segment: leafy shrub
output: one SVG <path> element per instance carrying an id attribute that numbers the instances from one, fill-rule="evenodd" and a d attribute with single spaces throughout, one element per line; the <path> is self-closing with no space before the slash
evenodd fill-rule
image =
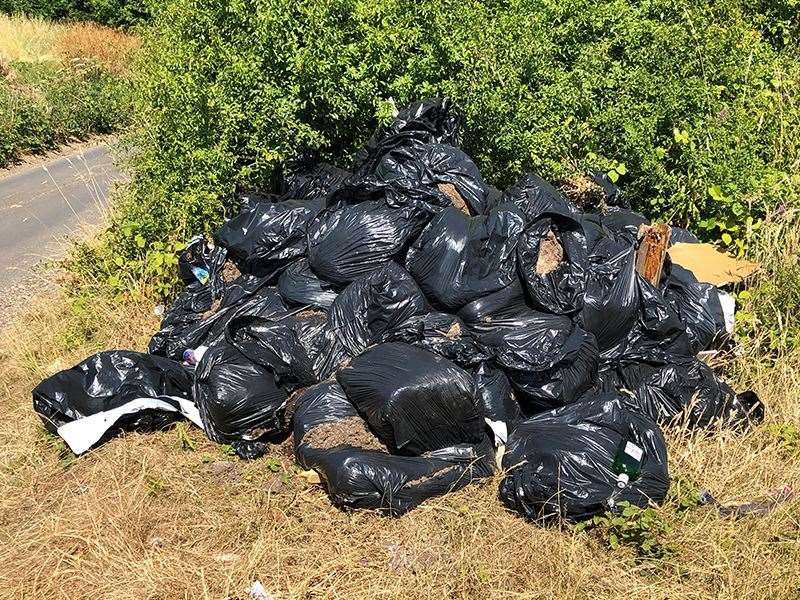
<path id="1" fill-rule="evenodd" d="M 7 164 L 25 152 L 39 152 L 54 148 L 59 144 L 69 140 L 114 131 L 125 122 L 129 115 L 130 97 L 129 83 L 110 73 L 102 65 L 91 63 L 67 67 L 51 62 L 36 63 L 11 63 L 12 77 L 0 78 L 0 166 Z"/>
<path id="2" fill-rule="evenodd" d="M 237 186 L 269 186 L 282 162 L 302 147 L 318 149 L 324 157 L 345 165 L 384 111 L 389 97 L 399 104 L 433 94 L 450 94 L 465 115 L 464 148 L 475 158 L 489 182 L 504 187 L 527 169 L 553 180 L 566 180 L 596 165 L 615 172 L 635 207 L 652 215 L 696 227 L 706 239 L 719 239 L 744 251 L 766 207 L 797 200 L 797 188 L 785 176 L 800 155 L 800 112 L 797 101 L 800 73 L 796 50 L 762 35 L 763 16 L 742 0 L 677 5 L 666 0 L 458 0 L 323 0 L 303 4 L 288 0 L 175 0 L 164 5 L 145 39 L 137 101 L 133 201 L 122 218 L 130 235 L 114 234 L 114 244 L 127 257 L 140 257 L 143 249 L 132 243 L 137 234 L 149 241 L 184 239 L 194 232 L 213 229 L 225 214 L 225 200 Z"/>
<path id="3" fill-rule="evenodd" d="M 84 21 L 94 21 L 114 27 L 126 28 L 146 22 L 149 18 L 150 12 L 147 0 L 0 0 L 0 12 L 11 14 L 24 14 L 30 16 L 37 16 L 52 19 L 64 19 Z"/>

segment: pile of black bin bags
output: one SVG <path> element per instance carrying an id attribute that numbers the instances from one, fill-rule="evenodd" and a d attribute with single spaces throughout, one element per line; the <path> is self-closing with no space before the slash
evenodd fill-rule
<path id="1" fill-rule="evenodd" d="M 318 472 L 335 504 L 402 514 L 425 500 L 494 474 L 496 446 L 505 446 L 500 497 L 507 506 L 530 518 L 581 518 L 613 508 L 621 500 L 640 506 L 663 501 L 669 484 L 665 443 L 659 428 L 677 419 L 694 428 L 721 422 L 744 428 L 763 411 L 752 393 L 738 395 L 696 356 L 726 336 L 725 295 L 668 260 L 659 287 L 653 287 L 635 272 L 638 227 L 647 220 L 623 206 L 620 191 L 604 179 L 607 207 L 596 213 L 582 212 L 543 179 L 529 173 L 503 193 L 484 183 L 476 165 L 456 146 L 460 122 L 447 99 L 413 103 L 371 137 L 350 172 L 304 158 L 287 166 L 279 195 L 238 194 L 238 211 L 209 241 L 195 237 L 179 258 L 180 275 L 187 286 L 168 311 L 146 354 L 123 351 L 102 352 L 42 382 L 33 392 L 34 407 L 49 431 L 58 432 L 77 453 L 124 429 L 157 429 L 184 415 L 199 424 L 214 442 L 230 444 L 242 458 L 257 458 L 292 431 L 297 462 Z M 613 463 L 628 442 L 638 448 L 640 467 L 624 482 Z M 697 242 L 689 232 L 675 228 L 673 239 Z"/>

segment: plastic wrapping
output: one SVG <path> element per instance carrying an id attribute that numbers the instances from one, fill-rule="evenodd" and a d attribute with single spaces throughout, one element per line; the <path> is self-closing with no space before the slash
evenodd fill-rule
<path id="1" fill-rule="evenodd" d="M 614 183 L 610 179 L 606 173 L 598 170 L 594 170 L 589 174 L 595 183 L 601 187 L 605 196 L 605 204 L 610 207 L 617 207 L 625 209 L 629 209 L 630 205 L 620 188 Z"/>
<path id="2" fill-rule="evenodd" d="M 406 263 L 407 267 L 429 299 L 440 308 L 457 310 L 468 303 L 507 286 L 515 280 L 515 252 L 523 226 L 523 217 L 512 205 L 503 205 L 486 216 L 469 217 L 454 207 L 445 209 L 428 225 L 408 252 Z"/>
<path id="3" fill-rule="evenodd" d="M 325 309 L 329 308 L 335 299 L 338 293 L 333 285 L 319 278 L 310 268 L 308 260 L 304 258 L 293 263 L 281 273 L 277 285 L 280 295 L 288 304 L 304 306 L 313 306 Z"/>
<path id="4" fill-rule="evenodd" d="M 476 479 L 491 476 L 494 471 L 493 449 L 487 437 L 478 445 L 460 445 L 431 452 L 419 457 L 398 456 L 389 454 L 367 429 L 365 424 L 336 382 L 325 382 L 307 390 L 298 397 L 294 419 L 294 441 L 297 460 L 303 468 L 316 470 L 325 484 L 332 501 L 339 506 L 362 509 L 377 509 L 394 516 L 404 514 L 427 499 L 462 488 Z"/>
<path id="5" fill-rule="evenodd" d="M 221 295 L 224 288 L 224 282 L 222 278 L 222 271 L 227 255 L 226 249 L 218 246 L 210 246 L 202 236 L 197 236 L 189 242 L 184 250 L 180 253 L 178 263 L 179 276 L 187 286 L 210 284 L 215 296 Z"/>
<path id="6" fill-rule="evenodd" d="M 666 445 L 659 428 L 649 417 L 626 408 L 621 400 L 610 395 L 590 402 L 580 403 L 543 413 L 520 423 L 510 436 L 503 460 L 503 466 L 507 473 L 500 486 L 500 498 L 508 508 L 530 519 L 550 520 L 560 518 L 577 521 L 612 510 L 622 501 L 645 508 L 650 502 L 662 503 L 669 488 Z M 628 440 L 643 450 L 640 474 L 622 487 L 618 487 L 618 477 L 612 468 L 620 443 Z"/>
<path id="7" fill-rule="evenodd" d="M 222 341 L 207 350 L 196 367 L 194 389 L 194 397 L 202 419 L 206 433 L 210 439 L 219 443 L 255 442 L 273 439 L 283 429 L 282 416 L 288 396 L 286 390 L 279 386 L 271 369 L 251 361 L 230 344 Z M 242 448 L 246 452 L 245 457 L 254 458 L 251 447 L 245 444 Z"/>
<path id="8" fill-rule="evenodd" d="M 484 437 L 483 413 L 477 401 L 474 381 L 468 373 L 446 359 L 416 347 L 400 343 L 388 343 L 379 345 L 366 351 L 337 373 L 337 379 L 349 398 L 381 440 L 394 452 L 413 456 L 462 443 L 479 443 Z"/>
<path id="9" fill-rule="evenodd" d="M 215 243 L 228 249 L 228 257 L 234 260 L 241 271 L 265 278 L 273 277 L 280 269 L 296 259 L 306 254 L 307 248 L 306 232 L 309 225 L 326 204 L 323 198 L 310 200 L 290 200 L 274 203 L 259 203 L 249 209 L 243 211 L 225 223 L 214 235 Z"/>
<path id="10" fill-rule="evenodd" d="M 168 402 L 175 402 L 168 397 L 191 398 L 192 386 L 192 374 L 177 362 L 160 357 L 123 350 L 113 350 L 96 353 L 73 367 L 46 378 L 33 389 L 33 407 L 48 431 L 55 433 L 65 424 L 96 414 L 118 408 L 140 398 L 162 398 Z M 177 412 L 157 410 L 142 410 L 119 417 L 111 431 L 128 430 L 155 430 L 170 424 L 179 416 Z"/>
<path id="11" fill-rule="evenodd" d="M 308 230 L 308 251 L 309 263 L 314 272 L 324 279 L 334 283 L 345 284 L 387 263 L 402 254 L 424 224 L 424 213 L 410 207 L 398 208 L 389 207 L 382 201 L 371 201 L 345 206 L 325 212 Z"/>

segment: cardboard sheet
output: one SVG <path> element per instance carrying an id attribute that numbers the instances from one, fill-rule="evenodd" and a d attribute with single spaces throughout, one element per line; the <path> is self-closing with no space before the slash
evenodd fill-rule
<path id="1" fill-rule="evenodd" d="M 718 251 L 716 247 L 710 244 L 677 243 L 668 249 L 668 254 L 673 262 L 691 271 L 699 281 L 713 284 L 717 286 L 740 282 L 754 273 L 761 266 L 757 263 L 737 259 L 725 253 Z"/>

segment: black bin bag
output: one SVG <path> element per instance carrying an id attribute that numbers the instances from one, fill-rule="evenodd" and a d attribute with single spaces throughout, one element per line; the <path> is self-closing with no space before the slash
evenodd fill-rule
<path id="1" fill-rule="evenodd" d="M 391 262 L 352 282 L 335 299 L 328 312 L 328 326 L 330 333 L 352 357 L 358 356 L 370 345 L 385 341 L 406 339 L 419 329 L 415 319 L 428 313 L 427 302 L 413 278 L 398 264 Z"/>
<path id="2" fill-rule="evenodd" d="M 580 310 L 583 302 L 587 264 L 587 247 L 582 225 L 578 218 L 570 215 L 545 214 L 526 228 L 519 241 L 517 253 L 519 276 L 524 285 L 531 305 L 536 309 L 555 314 L 571 315 Z"/>
<path id="3" fill-rule="evenodd" d="M 309 225 L 326 204 L 324 198 L 310 200 L 289 200 L 273 203 L 259 203 L 249 209 L 244 210 L 224 224 L 214 235 L 215 242 L 227 249 L 228 255 L 237 265 L 242 272 L 268 278 L 272 277 L 290 262 L 306 254 L 307 250 L 306 232 Z"/>
<path id="4" fill-rule="evenodd" d="M 176 301 L 166 314 L 158 332 L 151 338 L 147 352 L 181 361 L 185 350 L 211 345 L 223 338 L 226 327 L 230 320 L 238 316 L 247 315 L 269 316 L 286 313 L 287 306 L 275 288 L 264 285 L 264 281 L 245 274 L 233 282 L 226 285 L 225 293 L 219 301 L 212 300 L 209 287 L 207 291 L 209 302 L 198 307 L 191 304 L 196 295 L 184 293 Z"/>
<path id="5" fill-rule="evenodd" d="M 206 351 L 197 365 L 195 373 L 194 396 L 206 433 L 211 440 L 220 443 L 233 445 L 238 454 L 244 458 L 255 458 L 266 450 L 266 442 L 279 435 L 284 428 L 282 420 L 288 394 L 276 381 L 275 374 L 271 368 L 257 363 L 244 356 L 236 347 L 222 340 Z"/>
<path id="6" fill-rule="evenodd" d="M 499 204 L 512 202 L 524 216 L 526 225 L 538 220 L 543 214 L 552 213 L 578 218 L 580 214 L 578 209 L 550 184 L 534 173 L 528 173 L 522 177 L 504 192 L 500 197 L 496 197 L 496 202 L 489 205 L 490 209 Z"/>
<path id="7" fill-rule="evenodd" d="M 467 304 L 460 309 L 457 314 L 467 327 L 476 332 L 483 332 L 492 331 L 498 327 L 509 326 L 514 327 L 520 319 L 533 313 L 526 303 L 524 292 L 519 279 L 514 279 L 511 284 L 495 292 L 486 295 Z"/>
<path id="8" fill-rule="evenodd" d="M 717 288 L 711 284 L 699 282 L 692 272 L 676 264 L 670 264 L 669 273 L 663 285 L 664 298 L 669 303 L 685 326 L 692 354 L 696 354 L 714 346 L 714 344 L 727 336 L 725 317 Z"/>
<path id="9" fill-rule="evenodd" d="M 514 320 L 507 321 L 483 332 L 479 336 L 480 344 L 498 366 L 506 372 L 517 393 L 519 402 L 526 414 L 532 414 L 573 402 L 595 382 L 599 361 L 599 354 L 594 336 L 577 327 L 567 317 L 529 311 Z"/>
<path id="10" fill-rule="evenodd" d="M 393 336 L 393 341 L 404 341 L 439 355 L 465 368 L 479 363 L 487 359 L 485 352 L 480 348 L 477 339 L 458 316 L 447 313 L 433 312 L 414 318 L 412 323 L 417 324 L 416 331 L 410 331 L 407 340 L 398 335 Z M 413 324 L 409 324 L 409 328 L 413 328 Z"/>
<path id="11" fill-rule="evenodd" d="M 192 374 L 179 363 L 165 358 L 123 350 L 114 350 L 96 353 L 73 367 L 46 378 L 33 389 L 33 407 L 48 431 L 61 435 L 76 454 L 80 454 L 111 434 L 123 430 L 157 430 L 171 423 L 182 414 L 189 416 L 193 412 L 192 395 Z M 81 429 L 71 425 L 88 417 L 95 417 L 99 422 L 90 427 Z"/>
<path id="12" fill-rule="evenodd" d="M 407 247 L 424 224 L 425 215 L 415 208 L 407 207 L 394 208 L 379 200 L 333 208 L 327 211 L 308 229 L 308 260 L 313 271 L 323 279 L 336 284 L 346 284 L 402 255 Z"/>
<path id="13" fill-rule="evenodd" d="M 287 162 L 284 168 L 280 191 L 282 199 L 304 199 L 309 200 L 324 199 L 337 190 L 351 174 L 347 171 L 317 160 L 315 156 L 307 153 Z"/>
<path id="14" fill-rule="evenodd" d="M 471 214 L 483 214 L 486 210 L 487 190 L 477 166 L 466 154 L 457 148 L 444 144 L 428 144 L 414 141 L 404 143 L 386 152 L 375 166 L 374 171 L 352 179 L 340 189 L 335 197 L 350 202 L 383 198 L 389 206 L 415 206 L 435 212 L 440 208 L 452 206 Z"/>
<path id="15" fill-rule="evenodd" d="M 470 374 L 444 358 L 407 344 L 387 343 L 370 348 L 337 373 L 337 379 L 350 400 L 364 417 L 383 443 L 393 452 L 409 455 L 418 455 L 461 443 L 479 443 L 485 437 L 483 412 L 476 395 L 475 384 Z"/>
<path id="16" fill-rule="evenodd" d="M 439 308 L 456 311 L 468 303 L 510 285 L 516 277 L 516 248 L 524 225 L 522 216 L 513 205 L 503 205 L 493 210 L 489 215 L 470 217 L 454 207 L 447 208 L 431 221 L 411 247 L 406 258 L 406 266 L 430 301 Z"/>
<path id="17" fill-rule="evenodd" d="M 636 246 L 604 238 L 598 242 L 590 256 L 586 276 L 583 304 L 578 319 L 582 327 L 595 336 L 600 350 L 604 351 L 617 345 L 625 339 L 638 320 L 640 312 L 638 277 L 636 270 Z"/>
<path id="18" fill-rule="evenodd" d="M 427 499 L 460 489 L 477 479 L 491 476 L 494 471 L 493 449 L 487 438 L 478 445 L 462 444 L 428 453 L 418 457 L 398 456 L 389 454 L 368 429 L 358 412 L 335 381 L 326 381 L 304 391 L 297 399 L 294 421 L 294 444 L 296 457 L 301 466 L 318 472 L 334 504 L 339 506 L 360 509 L 376 509 L 393 516 L 403 515 Z"/>
<path id="19" fill-rule="evenodd" d="M 458 135 L 462 120 L 461 116 L 452 111 L 452 103 L 449 98 L 430 98 L 425 100 L 413 103 L 401 109 L 390 124 L 375 131 L 363 149 L 356 158 L 357 173 L 363 174 L 374 172 L 378 163 L 385 154 L 392 149 L 410 142 L 417 142 L 425 144 L 440 143 L 458 147 Z"/>
<path id="20" fill-rule="evenodd" d="M 712 369 L 700 360 L 693 357 L 674 357 L 671 363 L 659 365 L 642 363 L 629 365 L 621 370 L 621 383 L 625 388 L 634 392 L 633 405 L 658 422 L 666 425 L 674 421 L 683 422 L 691 428 L 705 428 L 720 424 L 734 428 L 742 429 L 761 422 L 764 416 L 764 408 L 757 396 L 751 392 L 737 393 L 714 373 Z"/>
<path id="21" fill-rule="evenodd" d="M 308 260 L 304 258 L 293 263 L 280 274 L 277 287 L 282 298 L 291 305 L 310 306 L 326 309 L 330 307 L 338 293 L 333 285 L 319 278 L 310 268 Z"/>
<path id="22" fill-rule="evenodd" d="M 487 424 L 493 433 L 496 445 L 504 445 L 507 441 L 508 435 L 523 418 L 521 408 L 515 397 L 515 393 L 507 376 L 500 370 L 487 363 L 481 363 L 473 373 L 479 400 L 482 406 Z"/>
<path id="23" fill-rule="evenodd" d="M 579 521 L 615 508 L 622 501 L 642 508 L 652 502 L 657 504 L 663 502 L 669 487 L 666 445 L 658 426 L 648 417 L 625 406 L 622 400 L 615 396 L 606 396 L 540 414 L 520 423 L 510 436 L 502 466 L 508 472 L 500 486 L 500 498 L 508 508 L 530 519 L 547 521 L 561 518 L 573 521 Z M 618 477 L 612 467 L 621 443 L 632 443 L 642 450 L 640 474 L 632 478 L 622 487 L 618 487 Z"/>

